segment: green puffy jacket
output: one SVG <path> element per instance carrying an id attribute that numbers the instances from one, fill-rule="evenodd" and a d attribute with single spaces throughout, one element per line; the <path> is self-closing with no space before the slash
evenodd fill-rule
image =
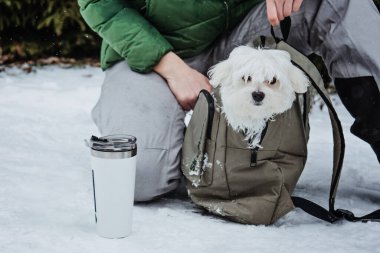
<path id="1" fill-rule="evenodd" d="M 82 16 L 92 29 L 102 37 L 103 41 L 101 51 L 101 67 L 104 69 L 121 60 L 126 60 L 133 71 L 149 72 L 167 52 L 173 51 L 183 58 L 194 56 L 210 45 L 219 35 L 230 30 L 243 19 L 252 7 L 263 0 L 230 0 L 226 1 L 218 0 L 78 0 Z"/>

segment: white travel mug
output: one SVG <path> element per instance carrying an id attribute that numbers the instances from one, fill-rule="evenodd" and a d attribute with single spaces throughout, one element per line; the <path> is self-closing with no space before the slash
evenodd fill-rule
<path id="1" fill-rule="evenodd" d="M 93 183 L 96 229 L 99 236 L 107 238 L 122 238 L 131 234 L 132 230 L 132 214 L 134 198 L 136 163 L 137 146 L 135 137 L 128 135 L 110 135 L 98 138 L 93 135 L 90 140 L 85 142 L 91 149 L 91 159 Z"/>

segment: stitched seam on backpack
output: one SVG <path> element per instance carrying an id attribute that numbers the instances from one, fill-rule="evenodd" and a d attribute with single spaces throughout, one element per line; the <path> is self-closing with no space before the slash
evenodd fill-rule
<path id="1" fill-rule="evenodd" d="M 227 154 L 227 148 L 224 148 L 224 157 L 225 163 L 224 170 L 226 181 L 228 191 L 229 199 L 232 200 L 233 198 L 231 196 L 231 192 L 228 179 L 227 172 L 227 163 L 226 159 L 227 155 L 226 152 Z M 229 129 L 227 123 L 226 125 L 226 133 L 225 138 L 227 144 L 227 142 L 228 135 Z"/>

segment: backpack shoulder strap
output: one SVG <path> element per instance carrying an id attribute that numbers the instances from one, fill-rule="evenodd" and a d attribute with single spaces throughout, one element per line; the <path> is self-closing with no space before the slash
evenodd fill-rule
<path id="1" fill-rule="evenodd" d="M 332 127 L 334 143 L 333 168 L 329 197 L 329 211 L 316 204 L 308 200 L 298 197 L 292 197 L 294 205 L 302 209 L 306 212 L 318 218 L 332 223 L 343 218 L 349 221 L 380 221 L 380 210 L 378 210 L 362 217 L 356 217 L 351 211 L 340 209 L 335 210 L 335 198 L 342 169 L 345 147 L 345 142 L 342 127 L 340 121 L 331 101 L 328 93 L 324 87 L 324 83 L 323 80 L 314 64 L 305 56 L 289 45 L 282 40 L 277 42 L 277 49 L 284 50 L 288 52 L 291 56 L 292 62 L 301 69 L 309 76 L 312 85 L 324 101 L 329 111 L 330 119 Z"/>

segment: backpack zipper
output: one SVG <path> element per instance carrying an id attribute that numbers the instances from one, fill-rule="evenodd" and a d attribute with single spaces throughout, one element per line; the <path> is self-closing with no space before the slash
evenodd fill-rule
<path id="1" fill-rule="evenodd" d="M 256 148 L 251 149 L 251 158 L 250 167 L 255 167 L 257 164 L 257 155 L 259 148 L 259 146 L 254 147 Z M 268 126 L 269 125 L 267 121 L 266 125 L 261 134 L 260 140 L 259 144 L 261 144 L 266 134 Z"/>

